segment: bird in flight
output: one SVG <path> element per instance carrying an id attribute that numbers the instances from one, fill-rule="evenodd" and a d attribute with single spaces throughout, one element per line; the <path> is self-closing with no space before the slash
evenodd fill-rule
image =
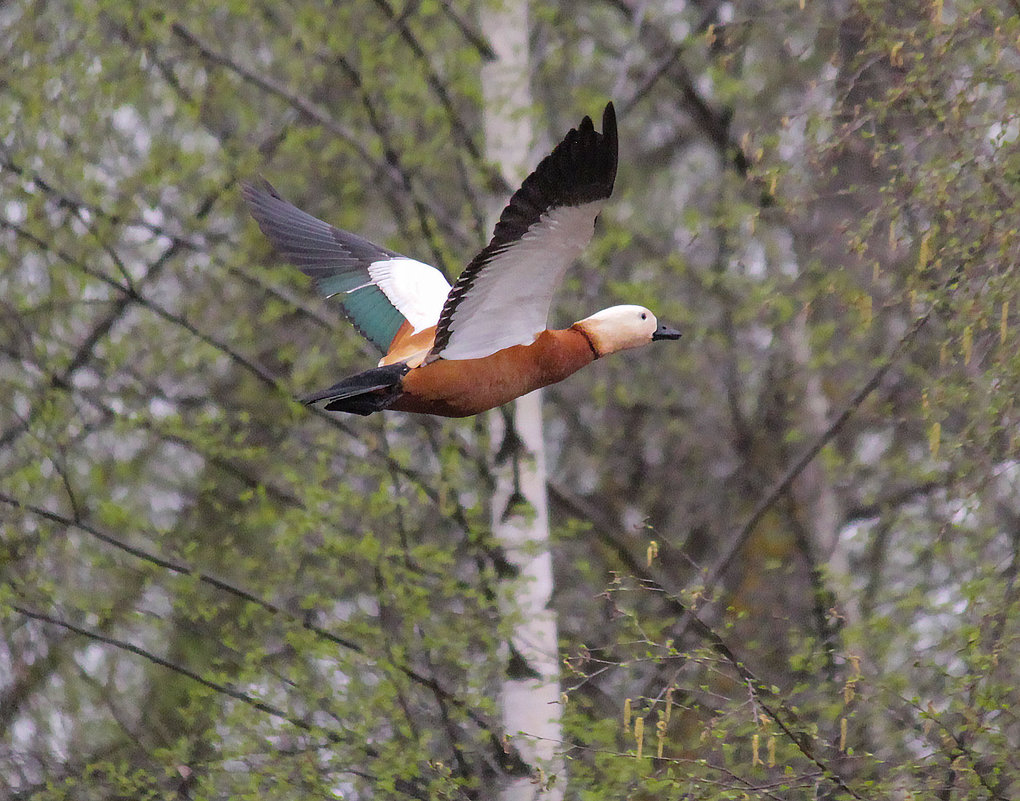
<path id="1" fill-rule="evenodd" d="M 323 296 L 337 299 L 355 328 L 384 354 L 377 366 L 302 399 L 304 403 L 328 410 L 366 415 L 386 409 L 451 417 L 469 416 L 494 408 L 536 389 L 560 381 L 596 359 L 657 340 L 676 340 L 682 334 L 658 322 L 652 311 L 637 305 L 614 305 L 561 330 L 546 328 L 552 298 L 566 271 L 591 239 L 596 218 L 613 190 L 618 160 L 617 123 L 611 102 L 604 110 L 601 134 L 587 115 L 528 176 L 502 212 L 490 243 L 474 257 L 451 288 L 441 271 L 327 224 L 285 202 L 268 182 L 243 185 L 243 195 L 255 220 L 279 254 L 313 279 Z"/>

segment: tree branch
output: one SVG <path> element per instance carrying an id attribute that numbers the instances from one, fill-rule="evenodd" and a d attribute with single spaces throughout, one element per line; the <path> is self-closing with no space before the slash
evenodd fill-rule
<path id="1" fill-rule="evenodd" d="M 414 207 L 422 233 L 439 265 L 444 266 L 443 251 L 436 246 L 435 237 L 430 220 L 434 212 L 418 195 L 409 173 L 401 166 L 392 149 L 384 147 L 386 158 L 381 161 L 362 145 L 356 132 L 345 126 L 310 100 L 292 91 L 277 81 L 262 76 L 209 46 L 180 22 L 174 22 L 171 27 L 172 32 L 181 40 L 197 50 L 207 60 L 229 70 L 266 93 L 278 97 L 296 110 L 345 142 L 354 150 L 363 163 L 370 165 L 388 179 L 390 183 L 411 201 Z"/>
<path id="2" fill-rule="evenodd" d="M 926 313 L 919 317 L 898 342 L 889 355 L 826 428 L 781 477 L 758 503 L 745 523 L 732 537 L 726 549 L 710 571 L 703 585 L 703 593 L 710 595 L 763 518 L 780 497 L 789 490 L 793 482 L 843 427 L 865 400 L 880 384 L 893 365 L 910 346 L 933 314 L 935 308 L 930 308 Z M 687 620 L 686 616 L 680 627 L 680 637 L 687 629 Z"/>
<path id="3" fill-rule="evenodd" d="M 317 637 L 361 655 L 369 655 L 361 645 L 318 626 L 305 616 L 301 618 L 276 604 L 236 584 L 201 571 L 184 562 L 167 558 L 133 545 L 85 521 L 73 519 L 54 511 L 15 498 L 0 490 L 0 502 L 58 524 L 79 530 L 110 546 L 135 558 L 176 574 L 195 578 L 202 583 L 261 608 L 271 614 L 311 632 Z M 432 692 L 437 698 L 463 711 L 473 723 L 488 734 L 496 749 L 499 763 L 524 764 L 515 750 L 508 754 L 504 752 L 503 733 L 500 726 L 448 690 L 435 679 L 419 672 L 408 665 L 393 661 L 394 667 L 409 679 Z"/>
<path id="4" fill-rule="evenodd" d="M 59 627 L 89 639 L 138 656 L 156 665 L 167 669 L 220 694 L 230 697 L 266 714 L 289 723 L 297 728 L 314 733 L 321 729 L 307 721 L 293 716 L 278 707 L 242 691 L 207 678 L 179 664 L 126 641 L 80 626 L 45 613 L 30 609 L 14 602 L 10 608 L 26 617 Z M 371 781 L 377 780 L 374 775 L 354 768 L 345 768 L 341 771 Z M 344 739 L 338 732 L 323 730 L 323 734 L 331 743 L 346 744 Z M 370 746 L 365 751 L 371 756 L 378 756 Z M 425 798 L 426 796 L 415 793 L 416 797 Z"/>
<path id="5" fill-rule="evenodd" d="M 738 658 L 719 634 L 697 616 L 696 612 L 666 588 L 664 580 L 643 564 L 615 541 L 601 516 L 590 509 L 583 500 L 572 496 L 567 490 L 549 482 L 550 497 L 569 505 L 594 524 L 596 532 L 602 541 L 614 549 L 634 576 L 646 589 L 659 593 L 672 613 L 680 617 L 684 625 L 679 634 L 671 638 L 678 642 L 688 629 L 692 630 L 729 664 L 743 682 L 747 685 L 755 700 L 801 753 L 821 770 L 827 779 L 854 798 L 861 798 L 831 766 L 826 763 L 814 751 L 809 733 L 795 729 L 802 728 L 797 715 L 781 702 L 775 708 L 763 699 L 776 697 L 770 685 L 758 679 L 742 660 Z"/>
<path id="6" fill-rule="evenodd" d="M 643 14 L 644 4 L 629 0 L 607 0 L 608 4 L 625 16 L 632 24 L 639 23 L 638 36 L 648 51 L 655 54 L 666 54 L 659 68 L 652 73 L 652 77 L 656 80 L 663 75 L 668 75 L 678 88 L 693 121 L 726 162 L 743 177 L 747 177 L 750 167 L 750 162 L 739 143 L 732 138 L 730 131 L 730 111 L 715 111 L 698 90 L 692 77 L 682 60 L 682 48 L 673 44 L 668 34 L 650 22 Z"/>

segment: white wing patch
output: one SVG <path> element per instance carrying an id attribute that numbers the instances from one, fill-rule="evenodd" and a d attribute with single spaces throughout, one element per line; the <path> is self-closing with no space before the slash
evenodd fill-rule
<path id="1" fill-rule="evenodd" d="M 376 285 L 416 331 L 432 326 L 437 323 L 451 286 L 441 272 L 434 267 L 406 257 L 399 257 L 374 262 L 367 267 L 372 284 Z"/>
<path id="2" fill-rule="evenodd" d="M 600 200 L 576 206 L 561 206 L 544 213 L 521 238 L 509 244 L 481 268 L 474 282 L 457 305 L 450 322 L 450 338 L 438 356 L 448 360 L 481 358 L 511 346 L 531 344 L 546 327 L 551 301 L 566 271 L 591 239 L 595 220 L 605 201 Z"/>

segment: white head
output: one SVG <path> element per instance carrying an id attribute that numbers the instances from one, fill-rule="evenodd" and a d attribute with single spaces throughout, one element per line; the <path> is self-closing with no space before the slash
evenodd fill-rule
<path id="1" fill-rule="evenodd" d="M 576 323 L 572 327 L 581 329 L 601 357 L 617 351 L 640 347 L 654 340 L 663 339 L 677 339 L 681 336 L 680 332 L 659 323 L 653 313 L 646 308 L 635 305 L 620 305 L 605 309 Z"/>

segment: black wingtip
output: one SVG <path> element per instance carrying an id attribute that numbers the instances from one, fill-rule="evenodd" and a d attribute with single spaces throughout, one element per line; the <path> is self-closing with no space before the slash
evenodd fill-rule
<path id="1" fill-rule="evenodd" d="M 617 137 L 617 121 L 615 109 L 613 102 L 609 101 L 604 109 L 603 118 L 603 133 L 609 138 L 615 140 Z"/>
<path id="2" fill-rule="evenodd" d="M 602 134 L 605 139 L 606 148 L 609 153 L 612 161 L 610 183 L 611 185 L 615 184 L 615 180 L 618 164 L 618 155 L 619 147 L 616 112 L 612 101 L 609 101 L 604 109 L 602 125 Z"/>
<path id="3" fill-rule="evenodd" d="M 575 207 L 590 203 L 604 201 L 612 195 L 618 164 L 618 139 L 614 106 L 610 101 L 603 111 L 603 132 L 596 132 L 591 116 L 585 116 L 577 128 L 572 128 L 526 179 L 512 197 L 500 216 L 489 244 L 474 258 L 451 289 L 438 322 L 432 354 L 440 354 L 449 343 L 453 317 L 462 299 L 471 289 L 480 273 L 496 255 L 524 236 L 548 211 L 563 206 Z"/>
<path id="4" fill-rule="evenodd" d="M 585 115 L 576 129 L 571 129 L 552 153 L 540 162 L 533 175 L 552 192 L 548 199 L 552 204 L 561 203 L 573 205 L 609 197 L 614 186 L 618 161 L 618 133 L 614 106 L 610 101 L 604 109 L 601 132 L 596 131 L 592 116 Z"/>

